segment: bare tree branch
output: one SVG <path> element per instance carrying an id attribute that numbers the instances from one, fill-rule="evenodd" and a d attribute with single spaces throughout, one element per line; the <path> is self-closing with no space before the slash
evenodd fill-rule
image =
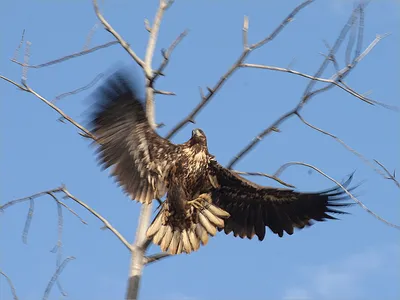
<path id="1" fill-rule="evenodd" d="M 132 251 L 131 246 L 127 241 L 110 223 L 110 222 L 98 213 L 88 205 L 74 196 L 67 190 L 65 186 L 63 186 L 58 188 L 50 190 L 37 193 L 30 196 L 17 199 L 8 202 L 1 206 L 0 207 L 0 211 L 4 211 L 7 208 L 15 204 L 37 198 L 47 194 L 47 195 L 51 195 L 54 200 L 54 194 L 62 192 L 65 196 L 64 197 L 72 200 L 77 203 L 88 211 L 102 222 L 106 228 L 110 230 L 128 249 L 128 250 Z M 88 224 L 80 218 L 75 212 L 68 208 L 74 215 L 79 217 L 80 221 L 85 224 Z M 57 199 L 57 203 L 60 203 L 62 206 L 67 207 L 66 205 Z"/>
<path id="2" fill-rule="evenodd" d="M 110 230 L 128 249 L 128 250 L 132 251 L 132 248 L 128 241 L 124 238 L 122 234 L 117 231 L 110 223 L 110 222 L 93 209 L 88 205 L 74 196 L 67 190 L 65 186 L 64 185 L 61 189 L 64 194 L 65 194 L 67 198 L 69 198 L 77 203 L 83 207 L 87 210 L 102 222 L 106 228 Z"/>
<path id="3" fill-rule="evenodd" d="M 105 75 L 102 73 L 100 73 L 88 84 L 84 86 L 69 92 L 63 93 L 55 97 L 51 102 L 53 104 L 59 100 L 60 100 L 71 95 L 79 93 L 92 87 Z"/>
<path id="4" fill-rule="evenodd" d="M 153 254 L 155 255 L 150 255 L 145 257 L 145 264 L 147 265 L 160 260 L 165 258 L 171 256 L 170 254 L 166 253 L 162 252 L 164 253 Z"/>
<path id="5" fill-rule="evenodd" d="M 3 205 L 0 206 L 0 211 L 3 211 L 7 208 L 19 203 L 23 202 L 40 197 L 47 194 L 59 192 L 61 191 L 61 188 L 58 188 L 54 189 L 37 193 L 26 197 L 16 199 L 8 202 Z"/>
<path id="6" fill-rule="evenodd" d="M 0 78 L 11 83 L 22 90 L 26 92 L 28 92 L 34 95 L 62 116 L 62 118 L 66 120 L 82 131 L 85 135 L 85 137 L 92 138 L 90 139 L 96 140 L 96 137 L 88 130 L 70 117 L 59 108 L 55 105 L 43 97 L 28 86 L 27 84 L 21 85 L 8 78 L 1 75 L 0 74 Z"/>
<path id="7" fill-rule="evenodd" d="M 243 51 L 237 60 L 212 88 L 208 88 L 205 96 L 200 88 L 201 101 L 186 118 L 179 123 L 167 134 L 167 138 L 171 138 L 189 122 L 194 122 L 196 116 L 222 87 L 228 78 L 239 68 L 258 68 L 290 73 L 307 78 L 311 80 L 306 89 L 301 100 L 295 108 L 282 116 L 269 127 L 261 132 L 252 142 L 231 161 L 230 168 L 249 151 L 265 136 L 274 131 L 279 132 L 278 126 L 290 117 L 295 115 L 306 125 L 320 132 L 333 138 L 373 167 L 373 169 L 386 178 L 392 180 L 400 187 L 399 183 L 395 178 L 383 165 L 376 161 L 388 175 L 375 168 L 369 160 L 346 144 L 339 138 L 305 121 L 300 114 L 302 107 L 314 96 L 336 86 L 357 98 L 369 104 L 376 104 L 392 109 L 392 107 L 368 98 L 349 87 L 343 80 L 350 72 L 384 36 L 378 36 L 362 54 L 361 51 L 364 22 L 364 6 L 360 5 L 355 9 L 349 21 L 343 29 L 333 47 L 329 47 L 329 53 L 315 75 L 308 75 L 291 69 L 245 63 L 246 59 L 252 51 L 272 41 L 293 19 L 298 12 L 314 1 L 308 0 L 296 7 L 271 34 L 255 44 L 249 45 L 248 40 L 248 31 L 249 21 L 247 16 L 244 17 L 242 34 L 243 44 Z M 130 46 L 113 28 L 101 14 L 96 0 L 92 1 L 97 17 L 103 25 L 117 40 L 106 44 L 87 49 L 97 24 L 90 32 L 86 41 L 85 50 L 62 58 L 38 65 L 29 65 L 29 41 L 27 44 L 24 64 L 17 61 L 18 52 L 23 42 L 24 34 L 12 60 L 23 67 L 22 85 L 0 75 L 1 79 L 13 84 L 22 90 L 33 94 L 59 113 L 63 119 L 68 121 L 82 131 L 81 135 L 96 140 L 95 136 L 53 104 L 57 100 L 89 88 L 97 82 L 102 75 L 97 77 L 90 83 L 84 87 L 60 95 L 50 102 L 30 88 L 26 82 L 26 73 L 29 68 L 39 68 L 62 62 L 75 57 L 87 54 L 112 45 L 119 44 L 124 48 L 144 71 L 146 78 L 146 112 L 150 125 L 154 128 L 161 126 L 156 124 L 155 113 L 154 94 L 176 95 L 172 92 L 154 89 L 154 83 L 159 76 L 163 76 L 163 72 L 169 62 L 170 55 L 175 48 L 186 35 L 187 30 L 179 35 L 166 51 L 162 51 L 163 60 L 158 69 L 153 72 L 152 61 L 162 18 L 165 12 L 172 4 L 174 0 L 160 0 L 159 5 L 152 26 L 145 20 L 146 30 L 150 33 L 144 61 L 130 47 Z M 58 214 L 58 239 L 53 251 L 57 253 L 57 269 L 50 281 L 42 299 L 47 299 L 55 282 L 57 283 L 61 293 L 66 295 L 58 281 L 59 276 L 66 265 L 73 257 L 69 257 L 62 262 L 62 231 L 63 223 L 62 206 L 66 208 L 86 224 L 78 215 L 56 197 L 56 193 L 63 193 L 65 197 L 74 201 L 86 209 L 102 222 L 131 252 L 130 276 L 126 296 L 128 300 L 137 299 L 139 287 L 144 266 L 170 256 L 166 253 L 162 253 L 146 256 L 146 251 L 152 242 L 146 238 L 146 232 L 149 225 L 152 212 L 152 204 L 142 204 L 135 240 L 132 245 L 103 217 L 86 204 L 69 193 L 64 186 L 59 188 L 43 192 L 27 197 L 11 201 L 0 207 L 0 212 L 14 204 L 30 200 L 30 207 L 24 231 L 23 240 L 27 236 L 33 213 L 35 198 L 48 194 L 56 201 Z M 369 213 L 386 224 L 400 230 L 400 227 L 385 220 L 370 210 L 339 183 L 312 165 L 300 162 L 291 162 L 282 166 L 272 175 L 259 172 L 251 172 L 233 171 L 239 174 L 246 175 L 268 177 L 290 188 L 295 188 L 290 184 L 285 182 L 278 177 L 286 168 L 292 165 L 302 165 L 315 170 L 339 186 L 356 202 Z M 346 67 L 341 70 L 335 58 L 336 52 L 351 29 L 351 33 L 346 50 Z M 329 62 L 333 63 L 336 69 L 336 74 L 329 79 L 320 78 Z M 322 88 L 312 91 L 317 81 L 329 84 Z M 355 57 L 352 62 L 350 56 L 355 44 Z M 9 281 L 15 299 L 17 299 L 11 281 Z M 358 20 L 358 32 L 356 44 L 356 24 Z M 0 271 L 3 276 L 8 277 Z"/>
<path id="8" fill-rule="evenodd" d="M 234 172 L 241 175 L 256 176 L 261 176 L 266 177 L 272 179 L 285 186 L 291 188 L 295 188 L 295 186 L 291 184 L 287 183 L 279 178 L 273 175 L 268 174 L 259 172 L 246 172 L 234 170 L 231 170 Z"/>
<path id="9" fill-rule="evenodd" d="M 326 86 L 317 90 L 311 91 L 316 81 L 312 80 L 307 86 L 301 99 L 297 106 L 280 117 L 268 127 L 262 131 L 249 143 L 229 162 L 228 167 L 230 169 L 262 140 L 266 136 L 272 132 L 282 124 L 286 120 L 300 112 L 304 105 L 309 102 L 310 99 L 316 95 L 329 89 L 335 86 L 334 84 L 330 83 Z M 382 38 L 382 36 L 377 36 L 374 40 L 359 56 L 355 58 L 351 64 L 340 70 L 339 74 L 336 74 L 332 77 L 336 80 L 341 80 L 350 73 L 350 72 L 377 44 Z M 330 53 L 329 58 L 336 54 L 333 50 L 338 51 L 338 46 L 344 38 L 343 33 L 349 25 L 346 24 Z M 318 79 L 327 66 L 326 59 L 325 59 L 314 76 Z M 349 22 L 353 21 L 351 17 Z M 372 102 L 376 103 L 378 102 L 374 101 Z M 352 15 L 353 17 L 354 11 Z"/>
<path id="10" fill-rule="evenodd" d="M 360 7 L 362 7 L 365 3 L 360 3 L 353 11 L 348 21 L 342 29 L 334 44 L 330 49 L 329 53 L 324 60 L 315 74 L 315 77 L 320 77 L 323 73 L 327 67 L 332 58 L 336 54 L 352 26 L 355 22 L 358 17 L 360 11 Z M 312 95 L 311 91 L 314 87 L 317 81 L 311 80 L 304 91 L 302 100 L 298 106 L 302 106 L 308 101 L 308 97 Z M 328 86 L 333 87 L 333 84 Z M 338 74 L 340 78 L 342 76 Z"/>
<path id="11" fill-rule="evenodd" d="M 345 57 L 345 61 L 346 65 L 350 64 L 352 59 L 351 58 L 352 51 L 354 47 L 356 39 L 357 29 L 356 19 L 354 19 L 354 22 L 351 22 L 350 27 L 351 27 L 350 30 L 349 41 L 346 48 Z M 361 44 L 362 46 L 362 43 Z"/>
<path id="12" fill-rule="evenodd" d="M 83 50 L 88 50 L 92 39 L 94 34 L 98 28 L 99 27 L 99 23 L 96 23 L 91 29 L 88 34 L 86 38 L 85 44 L 83 48 Z"/>
<path id="13" fill-rule="evenodd" d="M 78 218 L 82 223 L 87 224 L 82 218 L 66 205 L 57 199 L 57 197 L 53 194 L 62 190 L 58 189 L 55 189 L 48 191 L 42 192 L 31 196 L 18 199 L 11 201 L 0 207 L 0 211 L 2 211 L 6 208 L 11 206 L 17 203 L 28 200 L 30 201 L 30 207 L 27 218 L 25 224 L 23 234 L 23 241 L 26 245 L 28 232 L 33 215 L 34 207 L 34 199 L 43 195 L 47 194 L 51 196 L 55 201 L 57 205 L 58 217 L 58 240 L 56 245 L 51 252 L 57 253 L 56 266 L 59 267 L 61 263 L 62 255 L 62 234 L 63 224 L 62 207 L 66 208 Z M 63 289 L 58 279 L 57 280 L 57 285 L 60 291 L 63 296 L 67 296 L 67 293 Z"/>
<path id="14" fill-rule="evenodd" d="M 67 258 L 66 258 L 60 265 L 50 280 L 46 289 L 44 293 L 43 300 L 47 300 L 52 288 L 54 284 L 57 280 L 60 275 L 66 266 L 70 261 L 75 259 L 75 257 L 71 256 Z"/>
<path id="15" fill-rule="evenodd" d="M 316 171 L 337 185 L 354 201 L 366 211 L 374 217 L 389 226 L 400 230 L 400 226 L 392 223 L 379 216 L 379 215 L 375 213 L 367 207 L 364 203 L 359 200 L 351 193 L 339 182 L 334 179 L 316 167 L 312 165 L 302 162 L 290 162 L 281 166 L 274 174 L 274 176 L 280 176 L 284 170 L 285 170 L 289 167 L 294 165 L 298 165 L 305 166 L 312 169 Z"/>
<path id="16" fill-rule="evenodd" d="M 169 95 L 174 96 L 177 95 L 173 92 L 161 90 L 154 90 L 154 94 Z"/>
<path id="17" fill-rule="evenodd" d="M 313 2 L 315 1 L 313 0 L 307 0 L 309 1 L 305 1 L 296 7 L 289 15 L 279 26 L 271 35 L 260 41 L 250 46 L 250 48 L 255 49 L 260 47 L 274 39 L 285 27 L 288 23 L 292 22 L 295 16 L 303 9 Z"/>
<path id="18" fill-rule="evenodd" d="M 249 47 L 248 44 L 248 33 L 249 21 L 248 16 L 245 15 L 244 18 L 243 26 L 242 31 L 242 41 L 244 50 L 245 50 Z"/>
<path id="19" fill-rule="evenodd" d="M 16 293 L 16 290 L 13 284 L 11 279 L 2 271 L 0 269 L 0 274 L 5 277 L 10 287 L 12 295 L 14 300 L 18 300 L 19 299 Z"/>
<path id="20" fill-rule="evenodd" d="M 167 50 L 162 50 L 163 60 L 161 64 L 157 70 L 155 71 L 153 76 L 151 80 L 150 79 L 150 84 L 152 87 L 157 78 L 161 75 L 168 64 L 169 63 L 169 59 L 172 53 L 176 47 L 188 33 L 188 30 L 185 30 L 177 37 L 169 47 Z"/>
<path id="21" fill-rule="evenodd" d="M 386 108 L 393 110 L 399 110 L 398 107 L 388 105 L 368 98 L 360 94 L 350 87 L 341 81 L 339 82 L 335 80 L 336 74 L 330 79 L 316 77 L 308 74 L 302 73 L 298 71 L 286 68 L 256 64 L 244 63 L 239 66 L 245 68 L 254 68 L 263 69 L 281 72 L 284 72 L 296 75 L 313 80 L 321 82 L 333 84 L 343 90 L 355 97 L 367 103 L 372 105 L 377 104 Z"/>
<path id="22" fill-rule="evenodd" d="M 26 44 L 24 59 L 24 64 L 22 70 L 22 76 L 21 80 L 22 84 L 25 84 L 27 80 L 28 68 L 25 66 L 29 65 L 30 53 L 30 48 L 32 43 L 29 41 L 27 41 Z"/>
<path id="23" fill-rule="evenodd" d="M 96 46 L 92 48 L 75 53 L 65 56 L 62 57 L 48 62 L 36 65 L 26 65 L 16 60 L 15 58 L 11 59 L 11 61 L 21 66 L 28 68 L 33 68 L 38 69 L 36 68 L 41 68 L 60 63 L 68 60 L 74 58 L 88 54 L 107 47 L 119 44 L 119 42 L 117 41 L 112 41 L 107 43 Z"/>
<path id="24" fill-rule="evenodd" d="M 208 88 L 207 87 L 208 91 L 207 95 L 201 95 L 201 100 L 199 104 L 181 121 L 166 135 L 167 140 L 171 138 L 188 123 L 192 122 L 193 124 L 195 118 L 197 115 L 220 89 L 224 84 L 229 77 L 243 64 L 245 60 L 252 51 L 260 47 L 273 40 L 285 27 L 288 23 L 292 21 L 296 14 L 300 12 L 304 8 L 313 2 L 313 0 L 309 0 L 304 2 L 295 8 L 283 21 L 271 34 L 257 43 L 254 44 L 247 47 L 244 45 L 243 50 L 239 57 L 236 61 L 214 86 L 213 88 Z M 248 19 L 244 24 L 243 32 L 246 32 L 245 37 L 247 34 Z"/>
<path id="25" fill-rule="evenodd" d="M 30 201 L 30 205 L 26 220 L 22 236 L 23 243 L 26 244 L 27 244 L 27 238 L 31 222 L 33 217 L 34 209 L 34 203 L 33 199 L 29 199 Z"/>
<path id="26" fill-rule="evenodd" d="M 172 5 L 173 1 L 169 0 L 159 0 L 159 7 L 157 10 L 149 36 L 145 58 L 145 63 L 144 68 L 146 76 L 146 114 L 150 124 L 154 128 L 156 128 L 155 114 L 154 101 L 154 91 L 152 85 L 154 78 L 157 74 L 153 75 L 152 65 L 152 61 L 157 40 L 161 21 L 164 14 L 167 9 Z M 186 34 L 177 38 L 177 42 L 171 45 L 172 51 L 179 42 Z"/>
<path id="27" fill-rule="evenodd" d="M 388 179 L 394 181 L 394 182 L 397 186 L 398 187 L 400 188 L 400 184 L 395 177 L 396 177 L 395 170 L 392 175 L 387 168 L 381 163 L 378 160 L 374 159 L 375 162 L 386 172 L 387 176 L 387 177 L 384 178 Z"/>
<path id="28" fill-rule="evenodd" d="M 63 231 L 63 221 L 64 223 L 62 207 L 57 198 L 52 194 L 51 195 L 55 201 L 57 206 L 58 222 L 58 238 L 55 247 L 50 251 L 57 254 L 56 263 L 56 267 L 58 268 L 61 264 L 63 249 L 62 237 Z M 59 278 L 57 278 L 56 283 L 58 288 L 60 292 L 64 297 L 68 296 L 68 295 L 64 290 L 60 282 Z"/>
<path id="29" fill-rule="evenodd" d="M 89 137 L 94 140 L 96 140 L 95 136 L 88 130 L 84 127 L 78 123 L 62 111 L 62 110 L 46 99 L 33 90 L 27 85 L 24 85 L 24 87 L 22 90 L 26 91 L 33 94 L 34 95 L 45 103 L 58 113 L 66 120 L 75 126 L 83 132 Z"/>
<path id="30" fill-rule="evenodd" d="M 13 60 L 17 60 L 19 53 L 20 50 L 23 44 L 25 36 L 25 28 L 22 33 L 21 39 L 19 44 L 15 50 L 13 57 L 12 61 Z"/>
<path id="31" fill-rule="evenodd" d="M 102 15 L 100 12 L 97 2 L 97 0 L 93 0 L 93 4 L 96 15 L 107 31 L 111 33 L 116 39 L 118 42 L 129 54 L 136 62 L 137 64 L 143 68 L 144 68 L 144 63 L 130 47 L 128 43 L 118 34 Z"/>
<path id="32" fill-rule="evenodd" d="M 385 174 L 380 170 L 376 168 L 372 162 L 363 155 L 348 145 L 342 140 L 338 137 L 313 125 L 308 122 L 302 117 L 300 113 L 297 113 L 298 118 L 306 125 L 315 130 L 334 139 L 335 140 L 343 146 L 349 151 L 358 157 L 366 164 L 369 166 L 376 172 L 380 175 L 384 177 L 385 177 Z"/>
<path id="33" fill-rule="evenodd" d="M 146 235 L 146 231 L 149 226 L 152 213 L 152 203 L 148 204 L 142 204 L 139 220 L 136 232 L 135 240 L 132 246 L 132 251 L 129 280 L 126 295 L 126 299 L 133 300 L 137 299 L 143 268 L 145 264 L 145 254 L 146 250 L 149 245 Z M 156 128 L 154 94 L 154 90 L 152 86 L 153 71 L 152 68 L 152 61 L 155 47 L 162 18 L 166 10 L 172 5 L 173 1 L 171 0 L 160 0 L 149 35 L 143 68 L 146 76 L 146 115 L 150 125 L 154 129 Z"/>

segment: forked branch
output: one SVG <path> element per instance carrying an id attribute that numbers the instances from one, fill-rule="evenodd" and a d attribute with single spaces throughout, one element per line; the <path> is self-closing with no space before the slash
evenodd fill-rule
<path id="1" fill-rule="evenodd" d="M 137 64 L 143 68 L 144 68 L 144 61 L 141 59 L 139 57 L 130 47 L 130 46 L 114 29 L 107 21 L 100 12 L 98 5 L 97 0 L 93 0 L 93 6 L 97 17 L 103 25 L 105 29 L 113 35 L 118 42 L 128 53 L 134 60 Z"/>
<path id="2" fill-rule="evenodd" d="M 335 86 L 335 84 L 331 83 L 322 88 L 312 91 L 312 87 L 314 86 L 315 80 L 312 80 L 307 86 L 305 91 L 299 103 L 291 110 L 281 116 L 267 128 L 263 130 L 237 154 L 233 158 L 228 164 L 228 168 L 232 168 L 241 159 L 247 154 L 264 138 L 269 134 L 277 129 L 280 125 L 291 117 L 297 115 L 301 111 L 305 104 L 309 102 L 313 97 Z M 343 80 L 351 71 L 378 43 L 382 38 L 382 36 L 377 36 L 371 44 L 360 54 L 354 58 L 353 62 L 332 76 L 335 81 Z M 336 52 L 332 52 L 333 50 L 338 51 L 341 42 L 344 38 L 348 31 L 343 31 L 350 25 L 346 24 L 335 44 L 328 57 L 330 57 L 334 56 Z M 326 58 L 321 65 L 313 77 L 318 79 L 327 66 L 328 58 Z M 368 99 L 375 104 L 379 103 Z M 357 8 L 352 15 L 358 11 Z M 352 18 L 348 21 L 351 22 Z"/>
<path id="3" fill-rule="evenodd" d="M 57 280 L 60 275 L 63 271 L 64 269 L 70 261 L 75 259 L 75 257 L 71 256 L 65 259 L 56 270 L 49 282 L 46 288 L 44 293 L 43 300 L 47 300 L 53 287 L 55 282 L 57 282 Z"/>
<path id="4" fill-rule="evenodd" d="M 98 50 L 100 50 L 111 46 L 119 44 L 119 42 L 117 41 L 112 41 L 107 43 L 106 43 L 78 52 L 68 55 L 62 57 L 57 59 L 40 64 L 34 65 L 28 65 L 24 63 L 17 61 L 15 57 L 10 60 L 13 62 L 23 67 L 28 68 L 35 68 L 35 69 L 47 67 L 56 64 L 69 60 L 74 58 L 92 53 Z"/>
<path id="5" fill-rule="evenodd" d="M 202 92 L 200 93 L 201 99 L 199 104 L 165 136 L 170 139 L 188 123 L 193 123 L 197 115 L 210 101 L 213 97 L 222 87 L 226 81 L 226 80 L 230 78 L 235 71 L 241 67 L 241 66 L 252 51 L 257 49 L 271 41 L 287 26 L 300 11 L 313 2 L 313 0 L 309 0 L 304 2 L 295 8 L 282 22 L 270 35 L 256 43 L 252 45 L 248 46 L 248 42 L 247 35 L 249 22 L 247 17 L 245 16 L 244 20 L 243 29 L 243 51 L 239 56 L 236 61 L 212 88 L 207 87 L 207 94 L 203 96 Z"/>
<path id="6" fill-rule="evenodd" d="M 133 300 L 137 300 L 143 269 L 146 263 L 145 254 L 149 244 L 146 234 L 147 229 L 149 226 L 152 213 L 152 203 L 148 204 L 142 204 L 134 243 L 132 245 L 132 251 L 129 280 L 126 295 L 126 299 Z M 154 90 L 153 85 L 154 80 L 153 76 L 152 61 L 160 27 L 161 21 L 166 10 L 172 5 L 173 1 L 171 0 L 160 0 L 158 9 L 157 10 L 150 30 L 143 68 L 146 76 L 146 115 L 150 125 L 155 129 L 157 125 L 155 117 Z"/>
<path id="7" fill-rule="evenodd" d="M 57 198 L 57 194 L 61 193 L 64 198 L 72 200 L 88 211 L 98 219 L 104 224 L 105 228 L 109 229 L 131 252 L 131 246 L 127 240 L 111 225 L 109 221 L 88 205 L 70 193 L 64 185 L 55 189 L 50 190 L 41 192 L 25 197 L 13 200 L 6 203 L 0 207 L 0 211 L 3 211 L 8 208 L 16 204 L 23 202 L 29 201 L 40 197 L 46 195 L 50 195 L 54 198 L 56 198 L 60 204 L 66 208 L 77 217 L 82 223 L 87 224 L 81 217 Z"/>

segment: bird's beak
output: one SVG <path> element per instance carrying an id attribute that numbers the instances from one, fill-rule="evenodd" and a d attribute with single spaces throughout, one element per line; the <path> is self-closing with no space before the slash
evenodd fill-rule
<path id="1" fill-rule="evenodd" d="M 194 129 L 193 132 L 193 136 L 201 136 L 201 132 L 197 129 Z"/>

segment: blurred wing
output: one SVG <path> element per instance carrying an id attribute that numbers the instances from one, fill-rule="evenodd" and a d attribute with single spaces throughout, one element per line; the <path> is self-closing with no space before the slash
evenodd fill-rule
<path id="1" fill-rule="evenodd" d="M 282 237 L 284 231 L 290 235 L 293 234 L 294 227 L 301 228 L 312 225 L 312 220 L 321 221 L 328 219 L 335 219 L 329 213 L 343 214 L 347 213 L 337 209 L 342 207 L 351 205 L 353 203 L 343 203 L 342 201 L 348 199 L 344 191 L 339 187 L 317 193 L 302 193 L 287 189 L 282 189 L 260 186 L 241 177 L 213 161 L 211 167 L 217 181 L 220 187 L 213 191 L 212 197 L 215 204 L 228 212 L 230 216 L 225 222 L 224 232 L 228 234 L 233 231 L 234 236 L 246 237 L 250 239 L 256 234 L 260 241 L 264 239 L 266 226 L 270 228 L 272 232 Z M 348 185 L 352 178 L 352 174 L 349 179 L 344 183 L 344 187 Z"/>
<path id="2" fill-rule="evenodd" d="M 113 166 L 112 174 L 132 199 L 145 203 L 151 202 L 155 198 L 161 198 L 166 192 L 166 184 L 165 179 L 171 165 L 176 157 L 176 151 L 178 147 L 158 135 L 151 127 L 147 119 L 143 105 L 138 99 L 137 91 L 127 82 L 127 74 L 117 72 L 95 93 L 96 106 L 91 117 L 92 131 L 98 139 L 99 146 L 98 150 L 99 156 L 103 169 Z"/>

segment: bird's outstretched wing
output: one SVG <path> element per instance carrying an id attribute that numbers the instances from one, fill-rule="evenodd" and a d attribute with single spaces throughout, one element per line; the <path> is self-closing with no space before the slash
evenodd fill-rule
<path id="1" fill-rule="evenodd" d="M 213 160 L 210 165 L 211 170 L 220 186 L 212 192 L 212 199 L 214 204 L 228 212 L 230 216 L 225 222 L 224 230 L 227 235 L 233 231 L 235 237 L 238 236 L 242 238 L 246 237 L 250 239 L 256 234 L 260 241 L 264 239 L 266 231 L 266 226 L 270 228 L 272 232 L 282 237 L 285 230 L 289 235 L 293 234 L 294 228 L 301 228 L 312 225 L 312 220 L 321 221 L 328 219 L 337 219 L 329 214 L 331 213 L 340 214 L 347 214 L 339 209 L 353 203 L 342 203 L 348 198 L 344 191 L 339 187 L 317 193 L 303 193 L 294 191 L 290 189 L 283 189 L 268 187 L 264 187 L 247 180 L 222 166 Z M 350 178 L 342 185 L 346 186 L 350 183 L 352 176 L 348 177 Z"/>
<path id="2" fill-rule="evenodd" d="M 138 93 L 128 80 L 128 74 L 120 71 L 111 76 L 94 94 L 96 103 L 91 116 L 91 129 L 97 139 L 99 156 L 103 169 L 113 166 L 112 176 L 116 176 L 117 181 L 132 198 L 144 203 L 149 203 L 155 198 L 161 198 L 166 192 L 166 175 L 176 156 L 177 146 L 157 134 L 149 125 L 143 105 L 139 100 Z"/>

